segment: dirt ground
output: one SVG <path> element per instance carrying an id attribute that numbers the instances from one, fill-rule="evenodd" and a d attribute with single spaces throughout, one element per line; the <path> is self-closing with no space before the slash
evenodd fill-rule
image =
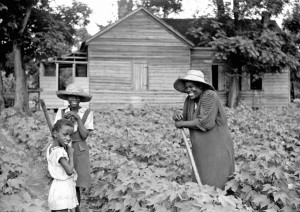
<path id="1" fill-rule="evenodd" d="M 21 145 L 17 145 L 13 138 L 9 134 L 9 132 L 2 128 L 0 130 L 0 148 L 7 148 L 8 152 L 15 151 L 20 151 L 24 152 L 21 159 L 23 167 L 27 167 L 22 175 L 25 187 L 21 187 L 21 191 L 19 194 L 11 195 L 7 195 L 1 196 L 0 208 L 11 208 L 12 211 L 20 211 L 21 208 L 25 208 L 25 211 L 39 212 L 50 211 L 47 206 L 47 195 L 49 187 L 49 179 L 46 175 L 46 167 L 43 161 L 39 161 L 31 155 L 29 151 L 24 150 Z"/>

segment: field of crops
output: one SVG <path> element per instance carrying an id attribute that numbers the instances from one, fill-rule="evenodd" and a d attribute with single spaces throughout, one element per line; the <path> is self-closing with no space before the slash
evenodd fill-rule
<path id="1" fill-rule="evenodd" d="M 242 106 L 233 110 L 226 109 L 230 129 L 234 138 L 236 165 L 236 172 L 233 180 L 228 182 L 226 188 L 229 192 L 206 186 L 199 189 L 198 185 L 191 182 L 191 167 L 186 150 L 179 130 L 175 128 L 171 118 L 174 111 L 179 108 L 145 106 L 144 108 L 106 109 L 94 111 L 95 130 L 89 139 L 93 183 L 91 190 L 85 192 L 83 205 L 90 211 L 179 211 L 183 212 L 200 211 L 265 211 L 269 212 L 286 211 L 300 211 L 299 189 L 300 185 L 299 175 L 300 171 L 299 138 L 300 113 L 297 105 L 292 105 L 288 108 L 252 110 Z M 30 156 L 45 164 L 44 152 L 46 144 L 50 142 L 50 134 L 44 116 L 40 111 L 35 113 L 32 117 L 18 117 L 11 108 L 1 113 L 2 127 L 9 131 L 16 140 L 17 146 L 26 149 Z M 13 206 L 1 203 L 2 197 L 13 196 L 19 196 L 24 200 L 24 190 L 30 190 L 30 186 L 24 182 L 22 173 L 29 167 L 22 167 L 22 161 L 17 162 L 11 158 L 11 154 L 19 154 L 19 151 L 13 152 L 11 148 L 0 148 L 0 211 Z M 36 200 L 35 208 L 39 205 L 45 206 L 44 198 L 40 201 Z M 34 206 L 26 205 L 25 210 Z M 45 170 L 45 179 L 49 178 Z M 25 206 L 18 206 L 18 210 Z"/>

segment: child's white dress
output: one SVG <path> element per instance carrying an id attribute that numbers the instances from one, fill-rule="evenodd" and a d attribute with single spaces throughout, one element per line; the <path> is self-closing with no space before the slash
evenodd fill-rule
<path id="1" fill-rule="evenodd" d="M 48 202 L 50 210 L 55 210 L 70 209 L 75 208 L 78 204 L 76 193 L 76 188 L 75 190 L 77 175 L 74 169 L 74 174 L 69 177 L 60 163 L 59 162 L 60 157 L 64 157 L 69 160 L 67 153 L 63 147 L 54 147 L 49 155 L 51 144 L 47 150 L 48 169 L 51 175 L 54 179 L 51 185 L 48 198 Z"/>

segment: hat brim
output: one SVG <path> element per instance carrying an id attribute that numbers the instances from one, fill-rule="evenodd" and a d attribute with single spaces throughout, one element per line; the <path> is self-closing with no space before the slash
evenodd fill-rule
<path id="1" fill-rule="evenodd" d="M 180 78 L 177 79 L 174 83 L 174 85 L 173 85 L 176 90 L 183 93 L 188 93 L 185 90 L 185 82 L 189 81 L 193 81 L 196 82 L 201 83 L 207 87 L 207 89 L 211 90 L 215 90 L 213 86 L 209 84 L 204 81 L 196 80 L 192 79 L 187 76 L 186 77 Z"/>
<path id="2" fill-rule="evenodd" d="M 80 101 L 83 102 L 89 102 L 92 98 L 92 96 L 88 94 L 81 93 L 77 93 L 64 91 L 57 91 L 56 93 L 57 97 L 64 100 L 68 100 L 68 97 L 71 96 L 76 96 L 80 97 Z"/>

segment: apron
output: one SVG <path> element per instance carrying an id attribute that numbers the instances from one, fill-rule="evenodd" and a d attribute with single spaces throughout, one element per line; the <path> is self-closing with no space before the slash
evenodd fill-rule
<path id="1" fill-rule="evenodd" d="M 76 183 L 76 187 L 82 187 L 87 188 L 91 186 L 90 162 L 89 155 L 89 148 L 86 141 L 82 139 L 82 138 L 78 130 L 74 132 L 75 133 L 71 136 L 72 140 L 72 147 L 74 150 L 74 157 L 73 155 L 74 163 L 74 167 L 77 173 L 78 177 Z M 82 118 L 82 121 L 84 125 L 90 112 L 90 109 L 87 109 L 84 114 Z M 62 118 L 63 116 L 66 110 L 62 110 Z"/>

